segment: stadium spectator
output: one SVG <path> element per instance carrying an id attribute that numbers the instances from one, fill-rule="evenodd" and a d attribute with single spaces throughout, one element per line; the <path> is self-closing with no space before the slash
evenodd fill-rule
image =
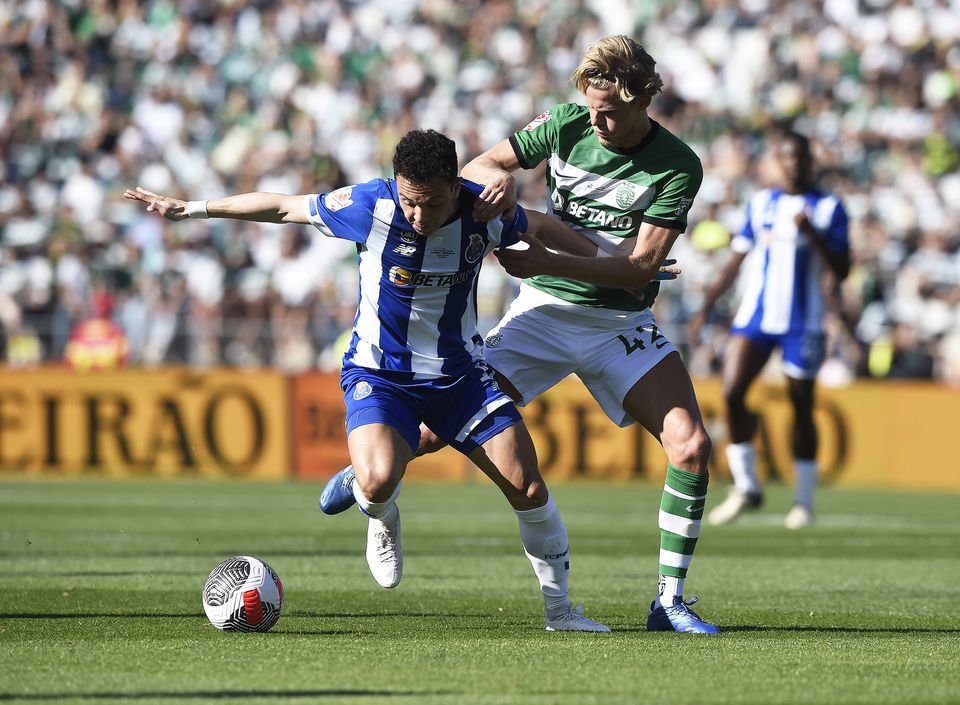
<path id="1" fill-rule="evenodd" d="M 842 293 L 847 314 L 868 317 L 855 331 L 855 344 L 830 345 L 831 351 L 867 350 L 908 318 L 900 278 L 912 276 L 901 265 L 931 230 L 946 233 L 945 253 L 955 264 L 951 280 L 920 296 L 924 307 L 941 308 L 960 287 L 960 16 L 949 0 L 906 3 L 893 0 L 833 0 L 823 3 L 746 0 L 673 3 L 493 2 L 438 0 L 429 3 L 311 0 L 241 3 L 102 0 L 87 3 L 30 0 L 9 4 L 0 21 L 6 50 L 0 54 L 0 161 L 0 262 L 20 261 L 19 244 L 32 228 L 45 232 L 36 253 L 55 262 L 62 251 L 53 232 L 75 232 L 84 250 L 113 228 L 134 246 L 126 257 L 105 246 L 89 253 L 92 270 L 123 269 L 126 302 L 113 315 L 126 330 L 125 308 L 150 306 L 179 226 L 142 218 L 121 201 L 119 184 L 137 181 L 154 190 L 189 191 L 201 183 L 214 194 L 265 188 L 255 179 L 333 187 L 389 172 L 390 145 L 412 126 L 431 126 L 451 136 L 470 159 L 545 108 L 576 96 L 562 88 L 582 49 L 606 33 L 635 35 L 657 58 L 667 89 L 658 99 L 659 122 L 692 145 L 704 164 L 705 180 L 690 220 L 691 231 L 714 203 L 718 219 L 731 233 L 739 229 L 739 206 L 759 185 L 755 158 L 769 123 L 790 120 L 811 139 L 829 189 L 842 195 L 850 212 L 855 264 Z M 235 252 L 236 232 L 257 232 L 258 251 L 278 249 L 279 234 L 269 227 L 217 223 L 210 239 L 225 268 L 220 312 L 269 283 L 277 259 Z M 249 312 L 263 316 L 254 327 L 223 319 L 218 362 L 265 364 L 276 360 L 270 319 L 254 304 Z M 954 304 L 948 322 L 919 326 L 916 346 L 930 352 L 935 378 L 956 380 L 960 362 L 960 317 Z M 699 306 L 703 267 L 716 265 L 683 262 L 685 276 L 662 292 L 657 305 L 671 312 L 657 318 L 678 341 L 685 318 Z M 325 353 L 342 331 L 332 326 L 333 286 L 324 283 L 314 295 L 310 341 L 317 359 L 337 358 Z M 39 314 L 30 320 L 45 331 L 3 324 L 5 334 L 36 350 L 42 335 L 46 360 L 60 356 L 68 327 Z M 333 282 L 349 277 L 351 248 L 327 242 L 322 265 Z M 3 290 L 23 315 L 24 277 L 3 279 Z M 189 336 L 188 359 L 196 364 L 213 358 L 209 342 Z M 545 202 L 541 178 L 521 182 L 521 203 Z M 866 357 L 844 354 L 835 361 L 852 372 L 868 375 Z M 132 361 L 142 360 L 146 338 L 127 329 Z M 192 317 L 213 315 L 207 306 L 186 311 L 194 332 L 207 330 Z M 717 369 L 717 355 L 693 366 L 698 373 Z M 715 351 L 723 348 L 724 332 L 710 329 Z M 516 282 L 505 279 L 503 300 L 511 299 Z"/>
<path id="2" fill-rule="evenodd" d="M 750 198 L 741 232 L 731 243 L 733 255 L 706 290 L 701 308 L 688 323 L 691 343 L 696 345 L 714 304 L 733 284 L 745 264 L 741 302 L 733 321 L 723 372 L 723 390 L 729 439 L 725 455 L 735 484 L 726 500 L 709 512 L 708 523 L 725 525 L 747 510 L 759 507 L 764 499 L 757 475 L 754 439 L 758 420 L 745 406 L 747 392 L 776 349 L 780 349 L 794 415 L 793 436 L 795 502 L 785 518 L 786 527 L 796 529 L 813 524 L 813 496 L 817 478 L 817 433 L 813 417 L 815 379 L 825 357 L 826 346 L 824 320 L 828 296 L 846 276 L 850 267 L 847 213 L 838 197 L 818 189 L 809 141 L 795 132 L 783 131 L 773 133 L 769 151 L 772 185 Z"/>

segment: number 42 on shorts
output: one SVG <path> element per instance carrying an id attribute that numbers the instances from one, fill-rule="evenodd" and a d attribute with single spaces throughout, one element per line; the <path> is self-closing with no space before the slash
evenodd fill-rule
<path id="1" fill-rule="evenodd" d="M 656 325 L 645 325 L 634 328 L 641 336 L 650 338 L 647 342 L 636 336 L 618 335 L 617 339 L 624 345 L 626 356 L 637 350 L 641 351 L 646 350 L 647 345 L 653 345 L 657 350 L 670 343 L 667 339 L 658 329 Z"/>

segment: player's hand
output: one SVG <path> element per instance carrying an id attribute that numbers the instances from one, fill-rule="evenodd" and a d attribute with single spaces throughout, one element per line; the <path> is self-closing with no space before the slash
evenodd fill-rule
<path id="1" fill-rule="evenodd" d="M 186 210 L 187 202 L 182 200 L 156 194 L 140 187 L 133 189 L 126 189 L 123 194 L 125 198 L 142 202 L 147 204 L 146 212 L 155 212 L 172 221 L 179 221 L 188 218 Z"/>
<path id="2" fill-rule="evenodd" d="M 511 275 L 522 279 L 545 273 L 552 255 L 539 240 L 525 233 L 519 233 L 519 240 L 530 246 L 525 249 L 511 249 L 501 248 L 494 251 L 494 253 L 505 270 Z"/>
<path id="3" fill-rule="evenodd" d="M 706 321 L 706 313 L 702 309 L 693 314 L 687 324 L 687 338 L 689 343 L 692 347 L 696 347 L 700 345 L 702 341 L 701 334 L 702 329 Z"/>
<path id="4" fill-rule="evenodd" d="M 676 259 L 665 259 L 654 277 L 655 280 L 664 281 L 669 281 L 674 280 L 683 272 L 680 268 L 676 266 Z"/>
<path id="5" fill-rule="evenodd" d="M 812 229 L 812 224 L 810 218 L 809 209 L 805 208 L 794 216 L 794 221 L 800 231 L 806 235 Z"/>
<path id="6" fill-rule="evenodd" d="M 513 207 L 517 204 L 517 188 L 515 176 L 508 172 L 501 172 L 498 177 L 489 181 L 474 203 L 473 215 L 474 219 L 480 222 L 487 222 L 498 216 Z"/>

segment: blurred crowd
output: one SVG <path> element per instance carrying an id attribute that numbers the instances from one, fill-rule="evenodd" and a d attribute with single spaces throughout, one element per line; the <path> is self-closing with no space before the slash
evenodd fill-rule
<path id="1" fill-rule="evenodd" d="M 399 137 L 413 127 L 434 127 L 456 140 L 463 163 L 555 103 L 579 99 L 566 79 L 586 45 L 606 34 L 629 33 L 653 54 L 666 85 L 650 114 L 693 146 L 704 162 L 705 180 L 687 231 L 675 249 L 684 275 L 663 287 L 656 314 L 675 343 L 684 343 L 684 321 L 699 306 L 703 288 L 728 254 L 729 236 L 740 227 L 745 201 L 764 181 L 757 167 L 769 125 L 788 122 L 813 139 L 824 188 L 841 194 L 851 218 L 854 269 L 834 296 L 827 381 L 841 384 L 857 376 L 936 378 L 960 384 L 960 8 L 959 0 L 718 0 L 695 2 L 620 0 L 263 0 L 0 0 L 0 74 L 0 357 L 10 364 L 66 360 L 78 367 L 162 363 L 275 365 L 287 370 L 335 369 L 356 308 L 356 252 L 350 244 L 316 237 L 309 228 L 214 220 L 172 224 L 120 197 L 127 186 L 199 200 L 252 190 L 310 194 L 390 174 L 390 156 Z M 733 297 L 720 305 L 704 345 L 683 352 L 698 375 L 715 371 L 722 354 Z M 494 323 L 518 285 L 494 264 L 484 268 L 480 300 L 482 327 Z M 521 179 L 521 202 L 537 209 L 546 201 L 537 169 Z"/>

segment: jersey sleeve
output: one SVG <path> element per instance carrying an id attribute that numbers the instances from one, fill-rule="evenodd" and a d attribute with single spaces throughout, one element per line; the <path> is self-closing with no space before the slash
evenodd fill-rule
<path id="1" fill-rule="evenodd" d="M 507 221 L 501 219 L 502 231 L 501 229 L 499 246 L 505 248 L 517 243 L 519 240 L 519 234 L 527 231 L 529 227 L 527 217 L 523 208 L 518 204 L 513 218 Z"/>
<path id="2" fill-rule="evenodd" d="M 829 225 L 824 232 L 827 246 L 829 250 L 836 252 L 844 252 L 849 251 L 849 223 L 848 216 L 841 201 L 837 199 Z"/>
<path id="3" fill-rule="evenodd" d="M 360 243 L 365 243 L 373 225 L 373 216 L 382 180 L 376 180 L 363 184 L 343 187 L 327 193 L 305 195 L 305 210 L 309 222 L 326 237 L 334 237 Z"/>
<path id="4" fill-rule="evenodd" d="M 747 205 L 744 219 L 744 223 L 740 231 L 732 240 L 730 246 L 733 251 L 739 253 L 746 253 L 752 248 L 756 240 L 753 224 L 753 201 L 751 200 Z"/>
<path id="5" fill-rule="evenodd" d="M 703 178 L 703 171 L 699 159 L 691 160 L 687 167 L 677 170 L 667 181 L 651 204 L 644 213 L 642 221 L 658 226 L 678 230 L 682 232 L 686 229 L 688 212 L 699 189 Z"/>
<path id="6" fill-rule="evenodd" d="M 521 130 L 513 134 L 509 139 L 522 168 L 527 169 L 533 168 L 551 155 L 557 146 L 560 125 L 563 118 L 566 114 L 565 105 L 558 105 L 540 114 L 530 122 Z"/>

